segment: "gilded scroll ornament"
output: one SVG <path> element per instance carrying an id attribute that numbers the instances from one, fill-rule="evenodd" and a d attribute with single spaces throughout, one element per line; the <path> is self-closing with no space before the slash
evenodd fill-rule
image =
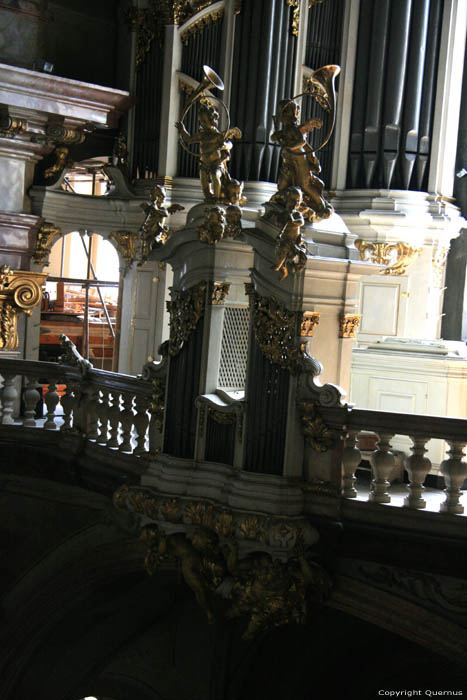
<path id="1" fill-rule="evenodd" d="M 69 150 L 66 146 L 57 146 L 54 150 L 52 154 L 53 161 L 51 165 L 44 171 L 44 177 L 47 182 L 57 179 L 69 162 L 71 163 L 68 158 Z"/>
<path id="2" fill-rule="evenodd" d="M 285 211 L 285 222 L 276 240 L 275 252 L 276 264 L 275 270 L 280 272 L 280 281 L 288 277 L 289 269 L 294 273 L 300 271 L 306 266 L 307 258 L 307 246 L 301 235 L 300 229 L 304 224 L 304 219 L 300 209 L 302 202 L 302 192 L 300 188 L 291 186 L 286 189 L 284 205 Z"/>
<path id="3" fill-rule="evenodd" d="M 227 412 L 219 411 L 209 407 L 208 412 L 209 417 L 216 423 L 222 425 L 233 425 L 236 421 L 236 412 L 234 411 Z"/>
<path id="4" fill-rule="evenodd" d="M 315 329 L 319 323 L 320 317 L 320 312 L 307 311 L 303 312 L 300 330 L 300 337 L 312 337 Z"/>
<path id="5" fill-rule="evenodd" d="M 146 215 L 139 233 L 140 245 L 138 266 L 142 265 L 147 261 L 152 250 L 158 245 L 165 245 L 169 240 L 171 233 L 165 222 L 168 215 L 184 209 L 182 205 L 175 203 L 167 206 L 165 201 L 166 197 L 166 192 L 164 187 L 160 185 L 156 185 L 150 192 L 150 198 L 147 203 L 140 204 Z"/>
<path id="6" fill-rule="evenodd" d="M 35 249 L 33 255 L 33 260 L 39 264 L 43 264 L 47 262 L 50 254 L 52 245 L 55 239 L 63 234 L 60 228 L 49 222 L 44 222 L 41 226 L 36 235 L 36 240 Z"/>
<path id="7" fill-rule="evenodd" d="M 109 238 L 115 246 L 125 263 L 127 269 L 129 269 L 135 259 L 136 253 L 137 234 L 127 231 L 115 231 L 110 234 Z"/>
<path id="8" fill-rule="evenodd" d="M 311 402 L 303 402 L 300 404 L 302 427 L 306 442 L 315 450 L 319 452 L 325 452 L 332 448 L 336 445 L 336 435 L 334 431 L 327 427 L 320 414 L 315 404 Z"/>
<path id="9" fill-rule="evenodd" d="M 0 137 L 12 138 L 23 133 L 27 131 L 28 125 L 26 120 L 12 117 L 9 116 L 8 112 L 4 111 L 0 116 Z"/>
<path id="10" fill-rule="evenodd" d="M 16 350 L 19 342 L 17 327 L 17 314 L 23 312 L 29 315 L 34 307 L 40 303 L 42 298 L 42 286 L 47 278 L 47 274 L 16 270 L 11 270 L 9 266 L 3 265 L 0 269 L 0 350 Z"/>
<path id="11" fill-rule="evenodd" d="M 339 319 L 339 338 L 355 338 L 357 333 L 361 318 L 361 314 L 355 314 L 341 313 Z"/>
<path id="12" fill-rule="evenodd" d="M 170 317 L 169 355 L 175 356 L 181 350 L 183 343 L 187 341 L 191 334 L 196 328 L 199 320 L 203 316 L 205 307 L 207 285 L 204 281 L 186 290 L 173 292 L 173 300 L 167 302 L 167 307 Z"/>
<path id="13" fill-rule="evenodd" d="M 205 217 L 202 223 L 197 228 L 199 239 L 201 241 L 211 245 L 221 240 L 223 237 L 225 226 L 225 217 L 223 208 L 217 206 L 206 209 Z"/>
<path id="14" fill-rule="evenodd" d="M 193 23 L 179 34 L 183 44 L 187 44 L 191 38 L 193 36 L 201 32 L 206 28 L 223 17 L 223 9 L 219 9 L 211 12 L 205 15 Z M 210 4 L 209 2 L 206 6 Z"/>
<path id="15" fill-rule="evenodd" d="M 273 297 L 262 297 L 253 289 L 245 284 L 246 292 L 250 298 L 250 303 L 253 308 L 253 328 L 256 341 L 264 355 L 270 362 L 288 370 L 293 373 L 299 372 L 303 366 L 303 355 L 297 342 L 299 335 L 300 314 L 290 311 Z"/>
<path id="16" fill-rule="evenodd" d="M 379 243 L 367 242 L 361 239 L 355 240 L 355 245 L 359 251 L 361 260 L 378 264 L 387 266 L 381 273 L 387 275 L 401 275 L 405 274 L 407 269 L 416 259 L 421 252 L 423 248 L 415 248 L 403 242 L 389 243 Z"/>
<path id="17" fill-rule="evenodd" d="M 275 130 L 271 136 L 271 141 L 281 146 L 281 166 L 278 179 L 278 191 L 270 200 L 271 204 L 284 207 L 286 199 L 286 192 L 289 187 L 300 187 L 304 199 L 300 206 L 303 215 L 313 223 L 328 218 L 333 212 L 333 208 L 324 195 L 324 183 L 318 176 L 322 170 L 316 153 L 326 145 L 331 137 L 335 122 L 335 79 L 341 68 L 336 65 L 328 65 L 314 71 L 309 80 L 309 87 L 302 94 L 290 99 L 280 100 L 278 107 L 278 115 L 274 116 Z M 299 119 L 300 109 L 299 104 L 294 100 L 304 95 L 311 97 L 329 114 L 327 132 L 317 147 L 309 144 L 306 137 L 309 132 L 322 127 L 323 122 L 319 119 L 313 118 L 301 123 Z"/>
<path id="18" fill-rule="evenodd" d="M 214 282 L 211 297 L 211 303 L 214 305 L 221 305 L 224 301 L 230 290 L 231 284 L 227 282 Z"/>

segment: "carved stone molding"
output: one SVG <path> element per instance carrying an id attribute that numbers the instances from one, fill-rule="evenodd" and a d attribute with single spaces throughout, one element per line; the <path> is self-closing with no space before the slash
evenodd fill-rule
<path id="1" fill-rule="evenodd" d="M 415 248 L 403 242 L 389 243 L 379 243 L 367 242 L 361 239 L 356 239 L 355 245 L 359 251 L 361 260 L 378 264 L 387 265 L 386 269 L 382 271 L 382 274 L 391 275 L 404 275 L 407 269 L 415 260 L 421 252 L 422 248 Z"/>
<path id="2" fill-rule="evenodd" d="M 449 250 L 448 246 L 440 246 L 436 248 L 433 248 L 432 255 L 432 264 L 433 278 L 434 286 L 439 289 L 443 287 L 443 278 L 447 257 Z"/>
<path id="3" fill-rule="evenodd" d="M 315 329 L 319 323 L 320 317 L 320 312 L 305 311 L 303 312 L 300 330 L 300 337 L 312 337 Z"/>
<path id="4" fill-rule="evenodd" d="M 33 308 L 41 302 L 42 296 L 42 286 L 47 276 L 46 274 L 16 270 L 12 270 L 5 265 L 0 268 L 0 350 L 16 350 L 19 342 L 17 328 L 17 314 L 22 312 L 30 314 Z"/>
<path id="5" fill-rule="evenodd" d="M 335 432 L 328 427 L 323 420 L 316 406 L 313 402 L 302 402 L 299 407 L 301 414 L 302 427 L 306 443 L 310 445 L 313 449 L 319 452 L 323 452 L 327 451 L 335 446 L 337 438 Z"/>
<path id="6" fill-rule="evenodd" d="M 264 355 L 271 363 L 276 364 L 293 373 L 297 373 L 303 368 L 304 356 L 297 341 L 300 333 L 301 315 L 300 313 L 290 311 L 273 297 L 262 297 L 256 292 L 251 284 L 245 284 L 245 290 L 250 299 L 250 305 L 253 310 L 253 328 L 256 341 Z"/>
<path id="7" fill-rule="evenodd" d="M 137 234 L 127 231 L 114 231 L 109 236 L 109 240 L 113 242 L 119 253 L 122 257 L 125 263 L 127 269 L 129 269 L 135 259 L 136 251 L 136 245 L 138 238 Z"/>
<path id="8" fill-rule="evenodd" d="M 211 297 L 211 303 L 214 305 L 221 305 L 224 301 L 230 290 L 231 284 L 226 282 L 214 282 Z"/>
<path id="9" fill-rule="evenodd" d="M 307 598 L 325 599 L 330 592 L 331 580 L 327 572 L 320 566 L 307 558 L 305 551 L 319 539 L 319 533 L 304 519 L 297 520 L 247 513 L 237 513 L 205 501 L 188 501 L 156 493 L 144 488 L 123 486 L 113 495 L 116 508 L 132 511 L 152 520 L 142 528 L 141 535 L 147 546 L 145 566 L 149 574 L 155 574 L 164 562 L 179 566 L 186 583 L 192 590 L 210 622 L 214 621 L 213 596 L 220 596 L 228 601 L 227 618 L 245 615 L 249 621 L 243 638 L 251 639 L 261 632 L 290 623 L 304 623 L 307 615 Z M 245 541 L 251 544 L 243 557 L 240 553 L 240 544 Z M 177 524 L 177 532 L 173 532 L 173 524 Z M 276 555 L 280 550 L 283 554 L 281 558 Z"/>
<path id="10" fill-rule="evenodd" d="M 48 261 L 52 246 L 56 238 L 64 234 L 60 228 L 49 222 L 44 222 L 41 226 L 36 235 L 36 243 L 33 255 L 33 260 L 40 264 L 46 264 Z"/>
<path id="11" fill-rule="evenodd" d="M 203 281 L 187 290 L 181 291 L 173 291 L 173 300 L 167 302 L 167 308 L 170 315 L 170 320 L 169 355 L 176 356 L 181 349 L 184 342 L 187 341 L 191 334 L 196 328 L 199 320 L 203 316 L 205 307 L 207 284 Z"/>
<path id="12" fill-rule="evenodd" d="M 361 318 L 361 314 L 355 314 L 341 313 L 339 319 L 339 338 L 355 338 L 357 333 Z"/>

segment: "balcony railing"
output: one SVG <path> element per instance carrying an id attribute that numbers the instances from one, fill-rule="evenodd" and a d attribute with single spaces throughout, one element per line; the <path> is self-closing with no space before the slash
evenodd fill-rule
<path id="1" fill-rule="evenodd" d="M 35 428 L 45 431 L 59 431 L 77 435 L 83 440 L 123 453 L 151 458 L 161 451 L 166 371 L 164 363 L 146 365 L 140 378 L 94 369 L 80 357 L 72 343 L 65 338 L 64 345 L 67 355 L 66 364 L 0 359 L 0 425 L 18 428 Z M 461 502 L 463 482 L 467 477 L 467 463 L 464 459 L 464 449 L 467 443 L 467 420 L 364 410 L 346 406 L 333 408 L 320 407 L 320 413 L 325 425 L 344 441 L 344 449 L 339 439 L 336 454 L 342 460 L 341 481 L 336 487 L 344 499 L 366 500 L 372 503 L 398 505 L 413 511 L 427 509 L 426 492 L 437 497 L 430 500 L 429 509 L 452 515 L 464 514 L 464 507 Z M 445 484 L 444 497 L 441 490 L 425 490 L 424 483 L 432 465 L 426 454 L 429 440 L 442 439 L 448 444 L 448 454 L 439 467 Z M 391 450 L 391 440 L 397 435 L 408 436 L 412 442 L 411 453 L 402 458 L 410 483 L 391 487 L 390 479 L 397 458 Z M 365 454 L 371 466 L 371 484 L 358 482 L 355 473 L 363 460 L 358 444 L 359 436 L 368 431 L 377 435 L 376 447 Z"/>

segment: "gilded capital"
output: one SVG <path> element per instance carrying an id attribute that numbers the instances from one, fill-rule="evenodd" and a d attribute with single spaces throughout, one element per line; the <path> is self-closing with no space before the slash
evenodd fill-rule
<path id="1" fill-rule="evenodd" d="M 214 282 L 213 287 L 211 298 L 212 305 L 220 305 L 224 303 L 225 297 L 229 294 L 231 284 L 226 282 Z"/>
<path id="2" fill-rule="evenodd" d="M 302 317 L 300 335 L 302 337 L 312 337 L 314 333 L 315 327 L 319 324 L 320 316 L 320 312 L 304 311 Z"/>
<path id="3" fill-rule="evenodd" d="M 0 268 L 0 350 L 16 350 L 18 346 L 17 316 L 19 312 L 30 314 L 33 308 L 41 302 L 42 296 L 42 287 L 47 276 L 46 274 L 15 270 L 10 270 L 9 266 L 5 265 Z"/>
<path id="4" fill-rule="evenodd" d="M 114 231 L 109 236 L 109 240 L 114 244 L 124 261 L 127 268 L 129 268 L 135 259 L 136 251 L 137 234 L 126 231 Z"/>
<path id="5" fill-rule="evenodd" d="M 355 314 L 341 313 L 339 320 L 339 338 L 355 338 L 361 319 L 361 315 Z"/>

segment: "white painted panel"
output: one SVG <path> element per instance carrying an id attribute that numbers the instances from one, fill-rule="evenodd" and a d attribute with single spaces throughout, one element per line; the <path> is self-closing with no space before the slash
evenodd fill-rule
<path id="1" fill-rule="evenodd" d="M 393 377 L 389 378 L 378 376 L 371 376 L 369 384 L 369 396 L 370 408 L 378 410 L 397 412 L 425 414 L 427 407 L 427 383 L 423 381 L 418 382 L 399 379 Z"/>
<path id="2" fill-rule="evenodd" d="M 361 296 L 361 312 L 362 316 L 360 332 L 378 335 L 397 335 L 397 329 L 399 309 L 400 284 L 388 284 L 366 283 L 362 283 Z"/>
<path id="3" fill-rule="evenodd" d="M 148 349 L 149 331 L 146 329 L 133 328 L 133 339 L 130 363 L 131 374 L 137 374 L 141 372 L 143 366 L 146 362 L 149 354 Z"/>
<path id="4" fill-rule="evenodd" d="M 153 286 L 154 270 L 137 270 L 136 295 L 134 319 L 146 320 L 150 320 L 151 315 Z"/>

